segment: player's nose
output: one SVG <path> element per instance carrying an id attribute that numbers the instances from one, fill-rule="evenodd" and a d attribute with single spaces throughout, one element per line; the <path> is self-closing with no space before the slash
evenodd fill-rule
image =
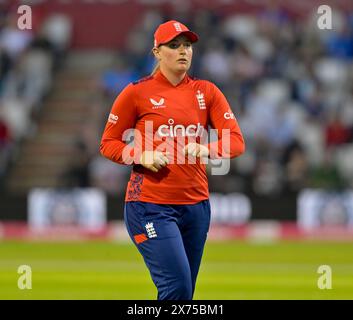
<path id="1" fill-rule="evenodd" d="M 178 49 L 179 49 L 179 52 L 186 53 L 186 45 L 182 43 L 181 43 Z"/>

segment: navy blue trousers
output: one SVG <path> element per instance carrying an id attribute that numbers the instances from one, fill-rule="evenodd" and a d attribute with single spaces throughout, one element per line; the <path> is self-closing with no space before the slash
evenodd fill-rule
<path id="1" fill-rule="evenodd" d="M 195 288 L 196 280 L 210 223 L 210 207 L 209 200 L 204 200 L 198 203 L 190 205 L 173 205 L 155 204 L 146 202 L 134 201 L 125 203 L 124 215 L 126 227 L 131 238 L 142 255 L 151 275 L 152 279 L 158 290 L 157 300 L 191 300 L 193 296 Z"/>

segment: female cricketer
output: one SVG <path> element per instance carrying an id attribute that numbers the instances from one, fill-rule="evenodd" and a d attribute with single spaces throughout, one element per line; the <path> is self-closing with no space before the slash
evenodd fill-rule
<path id="1" fill-rule="evenodd" d="M 214 158 L 233 158 L 242 154 L 245 149 L 243 137 L 235 117 L 226 99 L 220 90 L 211 82 L 194 78 L 187 74 L 191 64 L 193 52 L 192 43 L 198 41 L 198 35 L 179 22 L 172 20 L 159 25 L 154 35 L 154 45 L 152 50 L 157 62 L 156 68 L 151 75 L 127 86 L 118 96 L 114 102 L 101 141 L 100 150 L 102 155 L 116 163 L 132 165 L 131 175 L 127 187 L 125 199 L 124 218 L 129 235 L 143 257 L 158 291 L 158 300 L 192 300 L 194 292 L 196 280 L 210 223 L 210 210 L 208 184 L 205 161 Z M 203 141 L 208 127 L 218 130 L 218 140 L 209 143 Z M 134 129 L 134 142 L 127 143 L 129 130 Z"/>

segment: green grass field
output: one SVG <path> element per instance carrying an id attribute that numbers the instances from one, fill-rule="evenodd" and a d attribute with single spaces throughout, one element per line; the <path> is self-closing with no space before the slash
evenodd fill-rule
<path id="1" fill-rule="evenodd" d="M 194 299 L 353 299 L 353 243 L 299 242 L 283 242 L 271 244 L 254 244 L 243 242 L 210 242 L 206 245 Z M 141 257 L 132 243 L 88 242 L 74 243 L 0 242 L 0 299 L 156 299 L 156 291 Z M 17 286 L 19 275 L 16 270 L 23 264 L 30 265 L 32 269 L 32 290 L 20 290 Z M 320 290 L 317 285 L 319 275 L 317 271 L 318 267 L 325 264 L 332 267 L 332 290 Z"/>

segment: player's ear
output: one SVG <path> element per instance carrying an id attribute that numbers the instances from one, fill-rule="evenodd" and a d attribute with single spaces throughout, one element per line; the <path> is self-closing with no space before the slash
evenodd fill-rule
<path id="1" fill-rule="evenodd" d="M 157 60 L 160 60 L 160 51 L 158 47 L 154 47 L 152 50 L 152 52 Z"/>

